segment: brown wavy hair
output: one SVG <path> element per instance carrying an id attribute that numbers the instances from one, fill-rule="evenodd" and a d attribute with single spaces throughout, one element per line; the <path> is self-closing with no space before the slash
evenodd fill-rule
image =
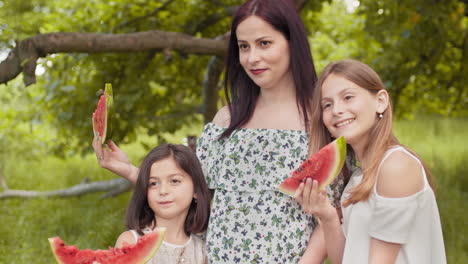
<path id="1" fill-rule="evenodd" d="M 378 74 L 370 67 L 364 63 L 350 59 L 346 59 L 331 63 L 323 70 L 317 82 L 312 102 L 310 139 L 309 144 L 309 153 L 314 153 L 333 140 L 331 135 L 323 123 L 321 103 L 321 88 L 326 79 L 332 74 L 346 79 L 365 89 L 374 95 L 385 88 Z M 367 200 L 371 193 L 372 189 L 376 182 L 377 171 L 385 153 L 391 147 L 397 145 L 401 145 L 393 133 L 392 110 L 391 101 L 383 113 L 383 117 L 379 119 L 376 112 L 376 121 L 369 135 L 370 140 L 367 146 L 365 146 L 363 153 L 372 153 L 372 155 L 366 155 L 360 160 L 363 177 L 361 183 L 351 190 L 349 198 L 344 202 L 344 206 Z M 416 156 L 422 163 L 431 187 L 434 187 L 431 174 L 424 162 L 411 150 L 405 147 L 408 151 Z M 354 153 L 350 152 L 355 157 Z"/>
<path id="2" fill-rule="evenodd" d="M 202 169 L 198 159 L 194 152 L 188 147 L 183 145 L 167 144 L 162 144 L 150 151 L 144 159 L 140 167 L 139 173 L 134 192 L 127 210 L 127 227 L 136 231 L 141 235 L 143 234 L 142 229 L 155 223 L 155 216 L 153 211 L 150 207 L 147 198 L 148 189 L 151 166 L 156 162 L 172 156 L 179 167 L 187 173 L 192 179 L 197 200 L 192 200 L 184 225 L 184 231 L 188 236 L 192 233 L 200 233 L 205 231 L 207 227 L 210 211 L 209 207 L 211 196 L 206 182 L 204 178 Z"/>

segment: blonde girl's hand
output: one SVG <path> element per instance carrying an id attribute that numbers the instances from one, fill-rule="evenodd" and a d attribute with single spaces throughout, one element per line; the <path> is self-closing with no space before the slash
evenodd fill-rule
<path id="1" fill-rule="evenodd" d="M 116 174 L 132 181 L 135 173 L 138 169 L 132 165 L 126 153 L 119 148 L 112 140 L 109 140 L 105 148 L 101 143 L 101 140 L 99 136 L 95 136 L 92 145 L 98 161 L 99 165 L 103 168 L 107 169 Z"/>
<path id="2" fill-rule="evenodd" d="M 331 219 L 336 216 L 337 213 L 335 208 L 331 204 L 329 200 L 327 195 L 326 190 L 319 190 L 317 181 L 312 179 L 308 178 L 305 183 L 301 183 L 299 187 L 295 192 L 294 199 L 300 203 L 302 207 L 304 212 L 311 214 L 323 220 Z"/>

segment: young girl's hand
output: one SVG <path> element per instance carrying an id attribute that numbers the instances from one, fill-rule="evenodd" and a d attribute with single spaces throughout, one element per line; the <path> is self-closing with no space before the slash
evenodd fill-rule
<path id="1" fill-rule="evenodd" d="M 99 138 L 100 137 L 95 137 L 92 143 L 93 148 L 95 152 L 98 162 L 101 167 L 109 170 L 116 174 L 125 178 L 133 182 L 134 177 L 136 182 L 136 176 L 138 169 L 132 165 L 126 153 L 119 148 L 113 141 L 109 140 L 107 145 L 104 149 Z"/>
<path id="2" fill-rule="evenodd" d="M 307 179 L 305 184 L 301 183 L 294 196 L 294 199 L 300 203 L 302 207 L 304 212 L 308 213 L 320 218 L 322 221 L 332 219 L 336 216 L 337 213 L 335 208 L 331 204 L 327 196 L 326 190 L 318 190 L 318 183 L 315 179 L 313 182 L 310 178 Z"/>

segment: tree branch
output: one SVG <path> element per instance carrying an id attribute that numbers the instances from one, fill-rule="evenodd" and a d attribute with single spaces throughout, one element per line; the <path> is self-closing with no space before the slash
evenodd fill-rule
<path id="1" fill-rule="evenodd" d="M 105 198 L 113 195 L 108 194 L 121 193 L 128 190 L 133 186 L 130 182 L 125 179 L 121 178 L 111 180 L 86 183 L 82 183 L 68 188 L 51 191 L 36 191 L 22 190 L 6 189 L 2 192 L 0 192 L 0 199 L 13 198 L 30 198 L 53 197 L 64 197 L 79 196 L 85 194 L 104 191 L 109 192 L 100 198 Z"/>
<path id="2" fill-rule="evenodd" d="M 174 32 L 168 32 L 156 30 L 152 31 L 124 34 L 104 34 L 71 32 L 42 34 L 28 38 L 20 42 L 4 61 L 0 63 L 0 84 L 6 83 L 14 78 L 23 70 L 25 86 L 35 83 L 35 71 L 37 59 L 55 53 L 94 53 L 117 52 L 140 52 L 144 51 L 170 49 L 179 51 L 184 53 L 204 55 L 224 56 L 227 45 L 226 41 L 218 39 L 197 38 L 186 34 Z"/>
<path id="3" fill-rule="evenodd" d="M 101 196 L 100 199 L 106 199 L 104 198 L 114 197 L 119 195 L 131 189 L 133 186 L 130 182 L 124 179 L 122 179 L 126 182 L 123 184 L 118 184 L 116 188 L 112 189 L 106 193 Z"/>
<path id="4" fill-rule="evenodd" d="M 14 79 L 22 70 L 22 69 L 18 53 L 18 45 L 16 48 L 11 51 L 5 60 L 1 63 L 0 64 L 0 83 L 5 83 L 10 80 Z"/>
<path id="5" fill-rule="evenodd" d="M 160 11 L 164 9 L 175 0 L 168 0 L 162 4 L 162 6 L 156 8 L 151 12 L 145 15 L 137 17 L 131 20 L 121 24 L 113 29 L 116 30 L 130 25 L 141 20 L 154 16 Z"/>
<path id="6" fill-rule="evenodd" d="M 224 18 L 233 16 L 239 7 L 240 6 L 231 6 L 229 7 L 225 7 L 222 11 L 206 16 L 202 19 L 198 18 L 197 21 L 194 21 L 186 26 L 187 30 L 185 31 L 190 34 L 194 34 L 210 26 L 215 24 Z"/>

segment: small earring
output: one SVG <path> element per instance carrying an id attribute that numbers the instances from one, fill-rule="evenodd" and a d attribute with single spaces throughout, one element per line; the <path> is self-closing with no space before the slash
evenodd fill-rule
<path id="1" fill-rule="evenodd" d="M 378 118 L 381 119 L 383 118 L 383 113 L 378 113 Z"/>

